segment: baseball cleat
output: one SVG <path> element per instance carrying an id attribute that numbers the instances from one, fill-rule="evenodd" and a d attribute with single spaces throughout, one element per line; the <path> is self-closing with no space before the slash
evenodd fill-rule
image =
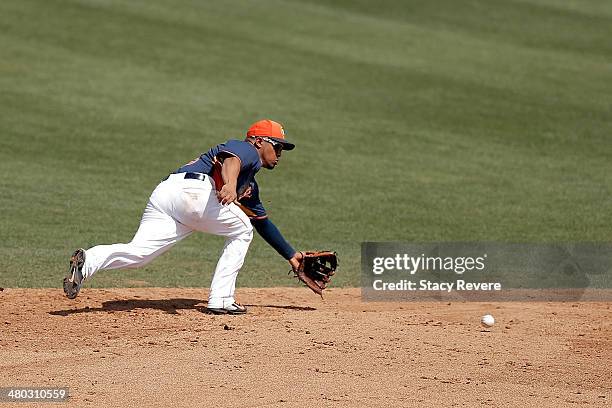
<path id="1" fill-rule="evenodd" d="M 235 302 L 230 305 L 226 307 L 218 308 L 214 308 L 208 307 L 207 310 L 208 313 L 217 314 L 229 314 L 233 315 L 244 314 L 247 312 L 247 308 Z"/>
<path id="2" fill-rule="evenodd" d="M 83 281 L 82 269 L 85 261 L 85 250 L 81 248 L 74 252 L 70 259 L 70 267 L 68 275 L 63 279 L 63 288 L 66 295 L 70 300 L 76 298 L 80 291 Z"/>

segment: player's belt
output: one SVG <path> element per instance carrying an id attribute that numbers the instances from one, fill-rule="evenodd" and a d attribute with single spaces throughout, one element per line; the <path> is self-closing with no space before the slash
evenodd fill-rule
<path id="1" fill-rule="evenodd" d="M 175 174 L 182 174 L 184 179 L 196 179 L 202 181 L 206 180 L 207 175 L 202 173 L 188 172 L 184 172 L 186 173 L 172 173 Z M 162 181 L 166 181 L 169 177 L 170 176 L 166 176 Z"/>
<path id="2" fill-rule="evenodd" d="M 183 173 L 172 173 L 175 174 L 182 174 L 185 179 L 196 179 L 202 181 L 206 179 L 207 175 L 202 173 L 188 172 Z M 245 206 L 237 201 L 234 203 L 250 218 L 257 218 L 257 215 L 249 208 Z M 222 179 L 219 181 L 215 181 L 215 174 L 213 174 L 213 186 L 223 185 Z M 217 177 L 221 177 L 220 170 L 217 174 Z M 169 176 L 167 176 L 163 181 L 167 180 Z"/>
<path id="3" fill-rule="evenodd" d="M 196 179 L 202 181 L 203 181 L 206 179 L 207 175 L 200 173 L 187 172 L 185 173 L 184 174 L 184 179 Z"/>

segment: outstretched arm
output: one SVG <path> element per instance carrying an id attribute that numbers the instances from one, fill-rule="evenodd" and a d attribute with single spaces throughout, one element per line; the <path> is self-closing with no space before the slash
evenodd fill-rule
<path id="1" fill-rule="evenodd" d="M 295 269 L 299 266 L 299 262 L 302 256 L 300 252 L 296 252 L 291 245 L 287 242 L 278 229 L 268 218 L 263 219 L 252 219 L 251 222 L 256 230 L 268 244 L 272 247 L 291 264 L 292 268 Z"/>

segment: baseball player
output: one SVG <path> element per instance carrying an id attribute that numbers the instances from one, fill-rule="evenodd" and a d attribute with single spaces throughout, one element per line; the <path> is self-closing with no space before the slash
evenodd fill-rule
<path id="1" fill-rule="evenodd" d="M 278 163 L 283 150 L 293 150 L 295 145 L 286 140 L 283 128 L 279 123 L 265 119 L 255 123 L 248 129 L 245 141 L 231 140 L 215 146 L 197 158 L 181 167 L 161 182 L 152 193 L 144 211 L 139 228 L 131 242 L 124 244 L 101 245 L 88 249 L 77 249 L 70 259 L 69 273 L 64 279 L 63 286 L 66 296 L 71 299 L 76 298 L 84 282 L 100 270 L 108 269 L 133 268 L 144 266 L 196 230 L 226 237 L 225 245 L 215 270 L 210 289 L 207 310 L 215 314 L 246 314 L 246 308 L 236 302 L 234 297 L 236 278 L 242 266 L 253 235 L 253 228 L 282 256 L 288 261 L 294 271 L 299 269 L 304 253 L 295 251 L 269 219 L 259 197 L 259 191 L 255 176 L 262 166 L 273 170 Z"/>

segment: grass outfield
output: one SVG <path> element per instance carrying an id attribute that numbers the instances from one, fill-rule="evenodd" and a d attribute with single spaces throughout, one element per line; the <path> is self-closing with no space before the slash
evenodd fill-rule
<path id="1" fill-rule="evenodd" d="M 75 247 L 131 240 L 150 192 L 161 178 L 218 142 L 241 137 L 249 123 L 266 116 L 282 122 L 299 148 L 284 155 L 278 169 L 259 173 L 263 200 L 274 222 L 297 249 L 337 249 L 341 262 L 337 284 L 358 285 L 360 241 L 488 240 L 493 241 L 611 241 L 612 214 L 612 4 L 608 1 L 501 0 L 409 2 L 403 1 L 240 1 L 222 2 L 141 0 L 121 1 L 2 0 L 0 10 L 0 286 L 59 287 L 70 253 Z M 220 238 L 196 234 L 141 270 L 100 272 L 92 286 L 207 286 L 223 242 Z M 291 284 L 286 263 L 258 237 L 253 243 L 238 284 L 253 287 Z"/>

